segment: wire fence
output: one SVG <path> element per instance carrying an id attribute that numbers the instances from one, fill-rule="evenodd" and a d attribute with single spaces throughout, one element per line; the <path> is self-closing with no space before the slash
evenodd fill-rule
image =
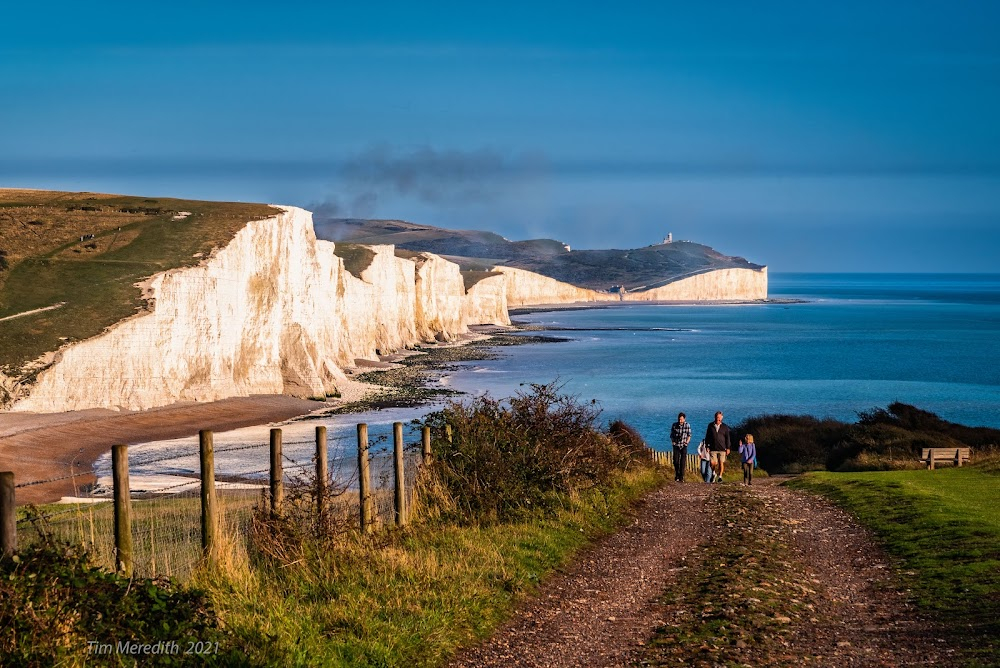
<path id="1" fill-rule="evenodd" d="M 405 508 L 411 508 L 421 467 L 429 458 L 429 427 L 409 437 L 410 443 L 377 435 L 373 440 L 342 436 L 328 439 L 325 428 L 317 428 L 315 439 L 281 442 L 281 430 L 272 430 L 271 443 L 244 443 L 211 449 L 214 485 L 205 484 L 199 464 L 204 456 L 205 440 L 172 448 L 167 452 L 144 451 L 141 447 L 129 454 L 116 479 L 113 461 L 110 469 L 97 465 L 97 482 L 88 486 L 78 485 L 71 502 L 18 508 L 14 517 L 16 544 L 21 547 L 44 541 L 66 542 L 86 548 L 95 563 L 110 570 L 123 569 L 122 558 L 128 559 L 128 572 L 143 577 L 188 578 L 206 557 L 225 562 L 248 561 L 250 526 L 255 511 L 313 513 L 338 526 L 362 529 L 362 492 L 366 493 L 373 510 L 370 526 L 390 526 L 398 523 L 400 497 Z M 75 474 L 47 479 L 16 482 L 11 490 L 81 477 Z M 212 545 L 206 548 L 206 507 L 213 509 Z M 122 514 L 128 514 L 128 544 L 122 543 Z M 396 460 L 402 463 L 400 495 L 396 490 Z M 367 459 L 368 480 L 361 480 L 362 458 Z M 325 478 L 321 473 L 323 459 L 326 463 Z M 206 496 L 214 497 L 207 507 Z"/>

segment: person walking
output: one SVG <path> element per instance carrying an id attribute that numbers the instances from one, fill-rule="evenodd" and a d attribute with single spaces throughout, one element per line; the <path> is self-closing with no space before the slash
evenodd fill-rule
<path id="1" fill-rule="evenodd" d="M 730 428 L 723 421 L 723 413 L 719 410 L 715 415 L 715 420 L 709 424 L 706 430 L 705 440 L 709 447 L 713 477 L 713 482 L 722 482 L 726 457 L 731 450 Z"/>
<path id="2" fill-rule="evenodd" d="M 678 414 L 677 422 L 672 425 L 670 432 L 670 438 L 673 448 L 673 461 L 675 473 L 675 481 L 683 483 L 685 471 L 687 454 L 687 448 L 691 438 L 691 427 L 686 421 L 686 415 L 682 412 Z"/>
<path id="3" fill-rule="evenodd" d="M 705 483 L 710 483 L 712 478 L 712 472 L 710 460 L 710 453 L 705 440 L 701 440 L 697 451 L 700 463 L 700 473 Z"/>
<path id="4" fill-rule="evenodd" d="M 756 458 L 756 449 L 753 434 L 747 434 L 744 441 L 740 441 L 739 452 L 741 458 L 743 473 L 743 483 L 746 485 L 752 485 L 752 476 Z"/>

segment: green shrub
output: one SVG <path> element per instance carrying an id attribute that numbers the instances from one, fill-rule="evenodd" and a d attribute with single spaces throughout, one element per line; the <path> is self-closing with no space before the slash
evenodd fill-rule
<path id="1" fill-rule="evenodd" d="M 869 426 L 881 424 L 892 425 L 906 430 L 941 436 L 981 451 L 997 450 L 1000 445 L 1000 430 L 986 427 L 972 427 L 945 421 L 935 414 L 901 402 L 892 402 L 886 409 L 876 408 L 858 413 L 860 425 Z M 949 443 L 934 447 L 951 447 Z"/>
<path id="2" fill-rule="evenodd" d="M 757 445 L 757 457 L 759 466 L 770 473 L 797 473 L 808 470 L 821 470 L 826 468 L 830 452 L 848 437 L 850 425 L 833 419 L 819 419 L 809 416 L 775 415 L 752 416 L 734 427 L 734 431 L 742 438 L 747 433 L 753 434 Z"/>
<path id="3" fill-rule="evenodd" d="M 482 395 L 466 403 L 454 402 L 428 417 L 428 423 L 440 434 L 445 424 L 452 426 L 452 442 L 440 438 L 433 443 L 435 472 L 460 520 L 471 522 L 488 522 L 512 519 L 533 508 L 543 508 L 559 502 L 566 495 L 606 482 L 613 473 L 637 462 L 635 441 L 624 442 L 621 432 L 615 439 L 601 432 L 597 425 L 600 409 L 595 402 L 582 403 L 574 397 L 560 394 L 561 386 L 551 383 L 543 385 L 532 384 L 529 390 L 504 401 Z"/>
<path id="4" fill-rule="evenodd" d="M 895 401 L 886 408 L 879 407 L 858 413 L 858 422 L 851 424 L 829 418 L 819 419 L 810 416 L 762 415 L 749 418 L 734 428 L 739 437 L 752 432 L 758 445 L 758 461 L 761 467 L 772 473 L 798 473 L 811 470 L 855 471 L 872 470 L 891 470 L 917 468 L 922 448 L 947 448 L 972 447 L 974 458 L 999 453 L 1000 430 L 983 427 L 969 427 L 944 420 L 932 413 Z"/>
<path id="5" fill-rule="evenodd" d="M 178 654 L 166 653 L 141 658 L 143 665 L 182 665 L 194 658 L 213 664 L 236 665 L 244 660 L 228 644 L 210 603 L 202 591 L 178 587 L 166 579 L 129 579 L 106 571 L 92 564 L 83 550 L 72 546 L 42 543 L 22 549 L 16 556 L 0 558 L 0 665 L 131 665 L 130 656 L 117 654 L 91 654 L 88 642 L 117 644 L 121 641 L 156 644 L 161 641 L 178 643 Z M 218 650 L 198 657 L 183 654 L 189 642 L 218 643 Z"/>

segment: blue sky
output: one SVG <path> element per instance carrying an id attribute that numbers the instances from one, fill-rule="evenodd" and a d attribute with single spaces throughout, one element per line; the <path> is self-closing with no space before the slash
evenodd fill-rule
<path id="1" fill-rule="evenodd" d="M 552 236 L 578 247 L 636 247 L 657 241 L 669 232 L 769 265 L 773 271 L 997 271 L 1000 237 L 1000 2 L 800 2 L 504 3 L 47 3 L 7 7 L 0 58 L 0 182 L 4 185 L 291 203 L 339 215 L 395 217 L 452 227 L 492 229 L 510 238 Z"/>

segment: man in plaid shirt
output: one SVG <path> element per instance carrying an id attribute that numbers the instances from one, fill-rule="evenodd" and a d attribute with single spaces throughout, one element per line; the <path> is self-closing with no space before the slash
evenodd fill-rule
<path id="1" fill-rule="evenodd" d="M 673 448 L 673 460 L 675 472 L 675 481 L 683 483 L 685 470 L 687 454 L 687 448 L 691 438 L 691 429 L 690 424 L 686 422 L 686 416 L 682 411 L 678 416 L 677 422 L 672 425 L 670 433 L 670 438 Z"/>

